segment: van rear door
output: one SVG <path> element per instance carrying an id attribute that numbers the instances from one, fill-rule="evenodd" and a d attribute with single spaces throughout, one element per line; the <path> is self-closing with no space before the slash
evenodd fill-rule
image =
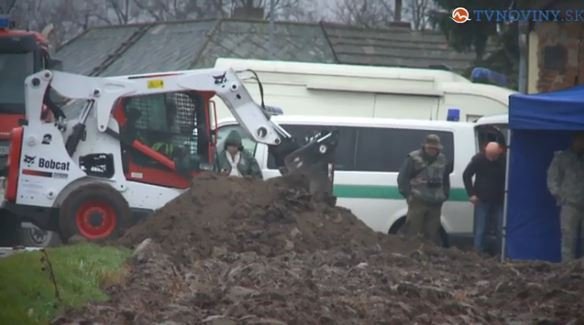
<path id="1" fill-rule="evenodd" d="M 489 142 L 495 141 L 506 147 L 508 144 L 509 137 L 508 118 L 508 114 L 499 115 L 484 117 L 481 118 L 475 122 L 475 134 L 476 138 L 477 152 L 481 150 Z"/>

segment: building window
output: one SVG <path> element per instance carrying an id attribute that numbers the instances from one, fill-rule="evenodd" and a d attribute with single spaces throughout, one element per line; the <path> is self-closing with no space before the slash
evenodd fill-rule
<path id="1" fill-rule="evenodd" d="M 563 73 L 565 69 L 567 58 L 567 52 L 565 47 L 561 45 L 554 46 L 546 46 L 543 51 L 543 61 L 544 69 L 556 70 Z"/>

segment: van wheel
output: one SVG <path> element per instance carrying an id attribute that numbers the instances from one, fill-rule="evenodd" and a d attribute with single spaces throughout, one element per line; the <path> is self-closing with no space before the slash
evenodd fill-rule
<path id="1" fill-rule="evenodd" d="M 393 224 L 388 233 L 391 234 L 398 235 L 404 235 L 405 233 L 405 229 L 404 225 L 405 225 L 406 218 L 405 216 L 399 219 Z"/>
<path id="2" fill-rule="evenodd" d="M 59 225 L 62 238 L 65 242 L 73 236 L 78 235 L 83 237 L 91 241 L 100 241 L 118 237 L 127 224 L 128 220 L 130 220 L 131 212 L 127 202 L 116 190 L 104 184 L 90 184 L 82 187 L 72 192 L 62 203 L 59 210 Z"/>

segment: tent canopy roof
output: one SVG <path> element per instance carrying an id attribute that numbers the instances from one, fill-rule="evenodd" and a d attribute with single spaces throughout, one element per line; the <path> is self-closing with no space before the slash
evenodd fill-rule
<path id="1" fill-rule="evenodd" d="M 529 130 L 565 130 L 569 131 L 584 130 L 584 86 L 577 86 L 575 87 L 553 92 L 525 95 L 527 94 L 514 94 L 510 96 L 509 105 L 509 122 L 510 128 L 516 130 L 520 129 Z"/>

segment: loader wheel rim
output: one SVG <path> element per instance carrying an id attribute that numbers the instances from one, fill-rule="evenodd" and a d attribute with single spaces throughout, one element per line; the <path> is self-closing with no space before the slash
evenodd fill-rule
<path id="1" fill-rule="evenodd" d="M 113 208 L 105 202 L 97 201 L 90 201 L 82 204 L 77 211 L 76 220 L 77 227 L 81 235 L 89 239 L 102 239 L 107 237 L 113 233 L 117 223 L 117 215 Z"/>

